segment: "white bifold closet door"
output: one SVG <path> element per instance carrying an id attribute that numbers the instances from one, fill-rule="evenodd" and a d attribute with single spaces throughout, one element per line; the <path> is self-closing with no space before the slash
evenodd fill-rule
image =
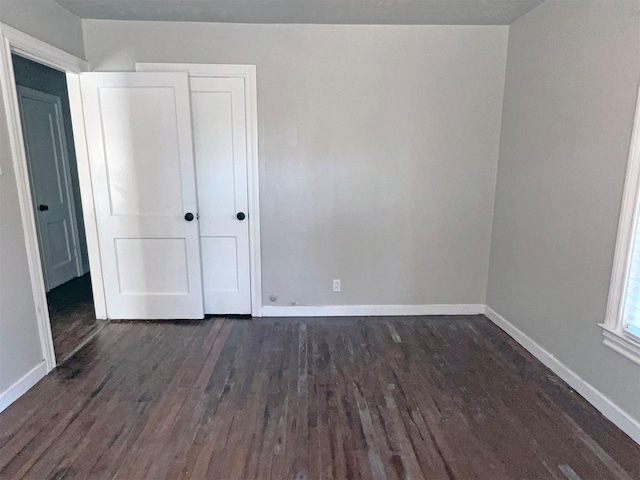
<path id="1" fill-rule="evenodd" d="M 186 73 L 84 73 L 81 77 L 87 137 L 108 317 L 114 319 L 202 318 L 204 314 L 196 186 L 188 77 Z"/>
<path id="2" fill-rule="evenodd" d="M 200 238 L 202 251 L 205 312 L 209 314 L 251 314 L 250 253 L 249 249 L 248 206 L 247 145 L 245 84 L 243 78 L 221 78 L 192 76 L 190 80 L 200 220 Z"/>

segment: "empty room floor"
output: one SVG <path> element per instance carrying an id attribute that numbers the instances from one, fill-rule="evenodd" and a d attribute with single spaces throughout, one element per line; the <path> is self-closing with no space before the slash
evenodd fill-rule
<path id="1" fill-rule="evenodd" d="M 513 479 L 640 479 L 640 448 L 541 364 L 483 316 L 441 317 L 240 320 L 212 319 L 207 321 L 110 323 L 78 353 L 44 379 L 0 415 L 0 478 L 92 478 L 155 479 L 165 478 L 276 479 L 356 478 Z"/>
<path id="2" fill-rule="evenodd" d="M 106 325 L 106 321 L 96 320 L 89 273 L 72 280 L 50 291 L 47 296 L 54 347 L 57 363 L 61 364 L 84 342 Z"/>

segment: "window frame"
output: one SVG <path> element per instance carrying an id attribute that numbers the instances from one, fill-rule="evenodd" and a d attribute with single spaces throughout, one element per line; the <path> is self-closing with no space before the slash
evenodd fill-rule
<path id="1" fill-rule="evenodd" d="M 640 88 L 637 99 L 635 116 L 621 208 L 607 308 L 604 323 L 600 324 L 604 336 L 603 343 L 607 346 L 639 365 L 640 365 L 640 338 L 626 330 L 623 321 L 624 308 L 632 250 L 635 234 L 636 226 L 640 219 Z"/>

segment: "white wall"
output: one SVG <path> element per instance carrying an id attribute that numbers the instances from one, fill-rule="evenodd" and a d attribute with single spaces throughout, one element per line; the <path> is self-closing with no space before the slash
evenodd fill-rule
<path id="1" fill-rule="evenodd" d="M 86 55 L 93 69 L 104 71 L 134 70 L 134 62 L 244 63 L 257 65 L 260 154 L 263 280 L 264 303 L 278 305 L 383 304 L 437 304 L 484 303 L 485 298 L 506 55 L 508 27 L 267 25 L 142 22 L 83 20 Z M 342 294 L 331 293 L 331 279 L 342 278 Z M 268 302 L 271 294 L 278 295 L 277 303 Z"/>
<path id="2" fill-rule="evenodd" d="M 60 6 L 52 0 L 0 0 L 0 21 L 30 35 L 68 52 L 80 58 L 84 58 L 84 52 L 81 21 L 78 17 Z"/>
<path id="3" fill-rule="evenodd" d="M 24 235 L 18 199 L 16 182 L 11 155 L 4 106 L 0 98 L 0 167 L 2 171 L 0 178 L 0 396 L 41 362 L 43 358 L 36 320 L 35 309 L 28 268 Z M 80 20 L 52 2 L 45 0 L 34 2 L 27 0 L 14 1 L 0 0 L 0 21 L 22 30 L 71 53 L 82 54 L 83 48 Z"/>
<path id="4" fill-rule="evenodd" d="M 502 131 L 487 304 L 634 418 L 640 422 L 640 367 L 602 345 L 602 334 L 597 324 L 604 321 L 624 181 L 640 74 L 640 1 L 547 0 L 544 4 L 512 24 L 510 28 Z"/>

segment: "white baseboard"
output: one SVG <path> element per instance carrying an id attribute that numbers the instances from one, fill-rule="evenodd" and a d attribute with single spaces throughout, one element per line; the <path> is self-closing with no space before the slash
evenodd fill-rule
<path id="1" fill-rule="evenodd" d="M 264 317 L 325 317 L 348 316 L 400 316 L 423 315 L 476 315 L 484 312 L 484 305 L 480 304 L 433 304 L 429 305 L 335 305 L 313 306 L 263 306 L 262 312 Z"/>
<path id="2" fill-rule="evenodd" d="M 0 413 L 4 410 L 25 393 L 41 379 L 47 374 L 47 366 L 44 360 L 10 387 L 5 391 L 0 394 Z"/>
<path id="3" fill-rule="evenodd" d="M 602 393 L 596 389 L 561 362 L 549 352 L 488 306 L 483 314 L 499 327 L 563 380 L 590 403 L 607 418 L 636 442 L 640 445 L 640 423 L 631 417 Z"/>

